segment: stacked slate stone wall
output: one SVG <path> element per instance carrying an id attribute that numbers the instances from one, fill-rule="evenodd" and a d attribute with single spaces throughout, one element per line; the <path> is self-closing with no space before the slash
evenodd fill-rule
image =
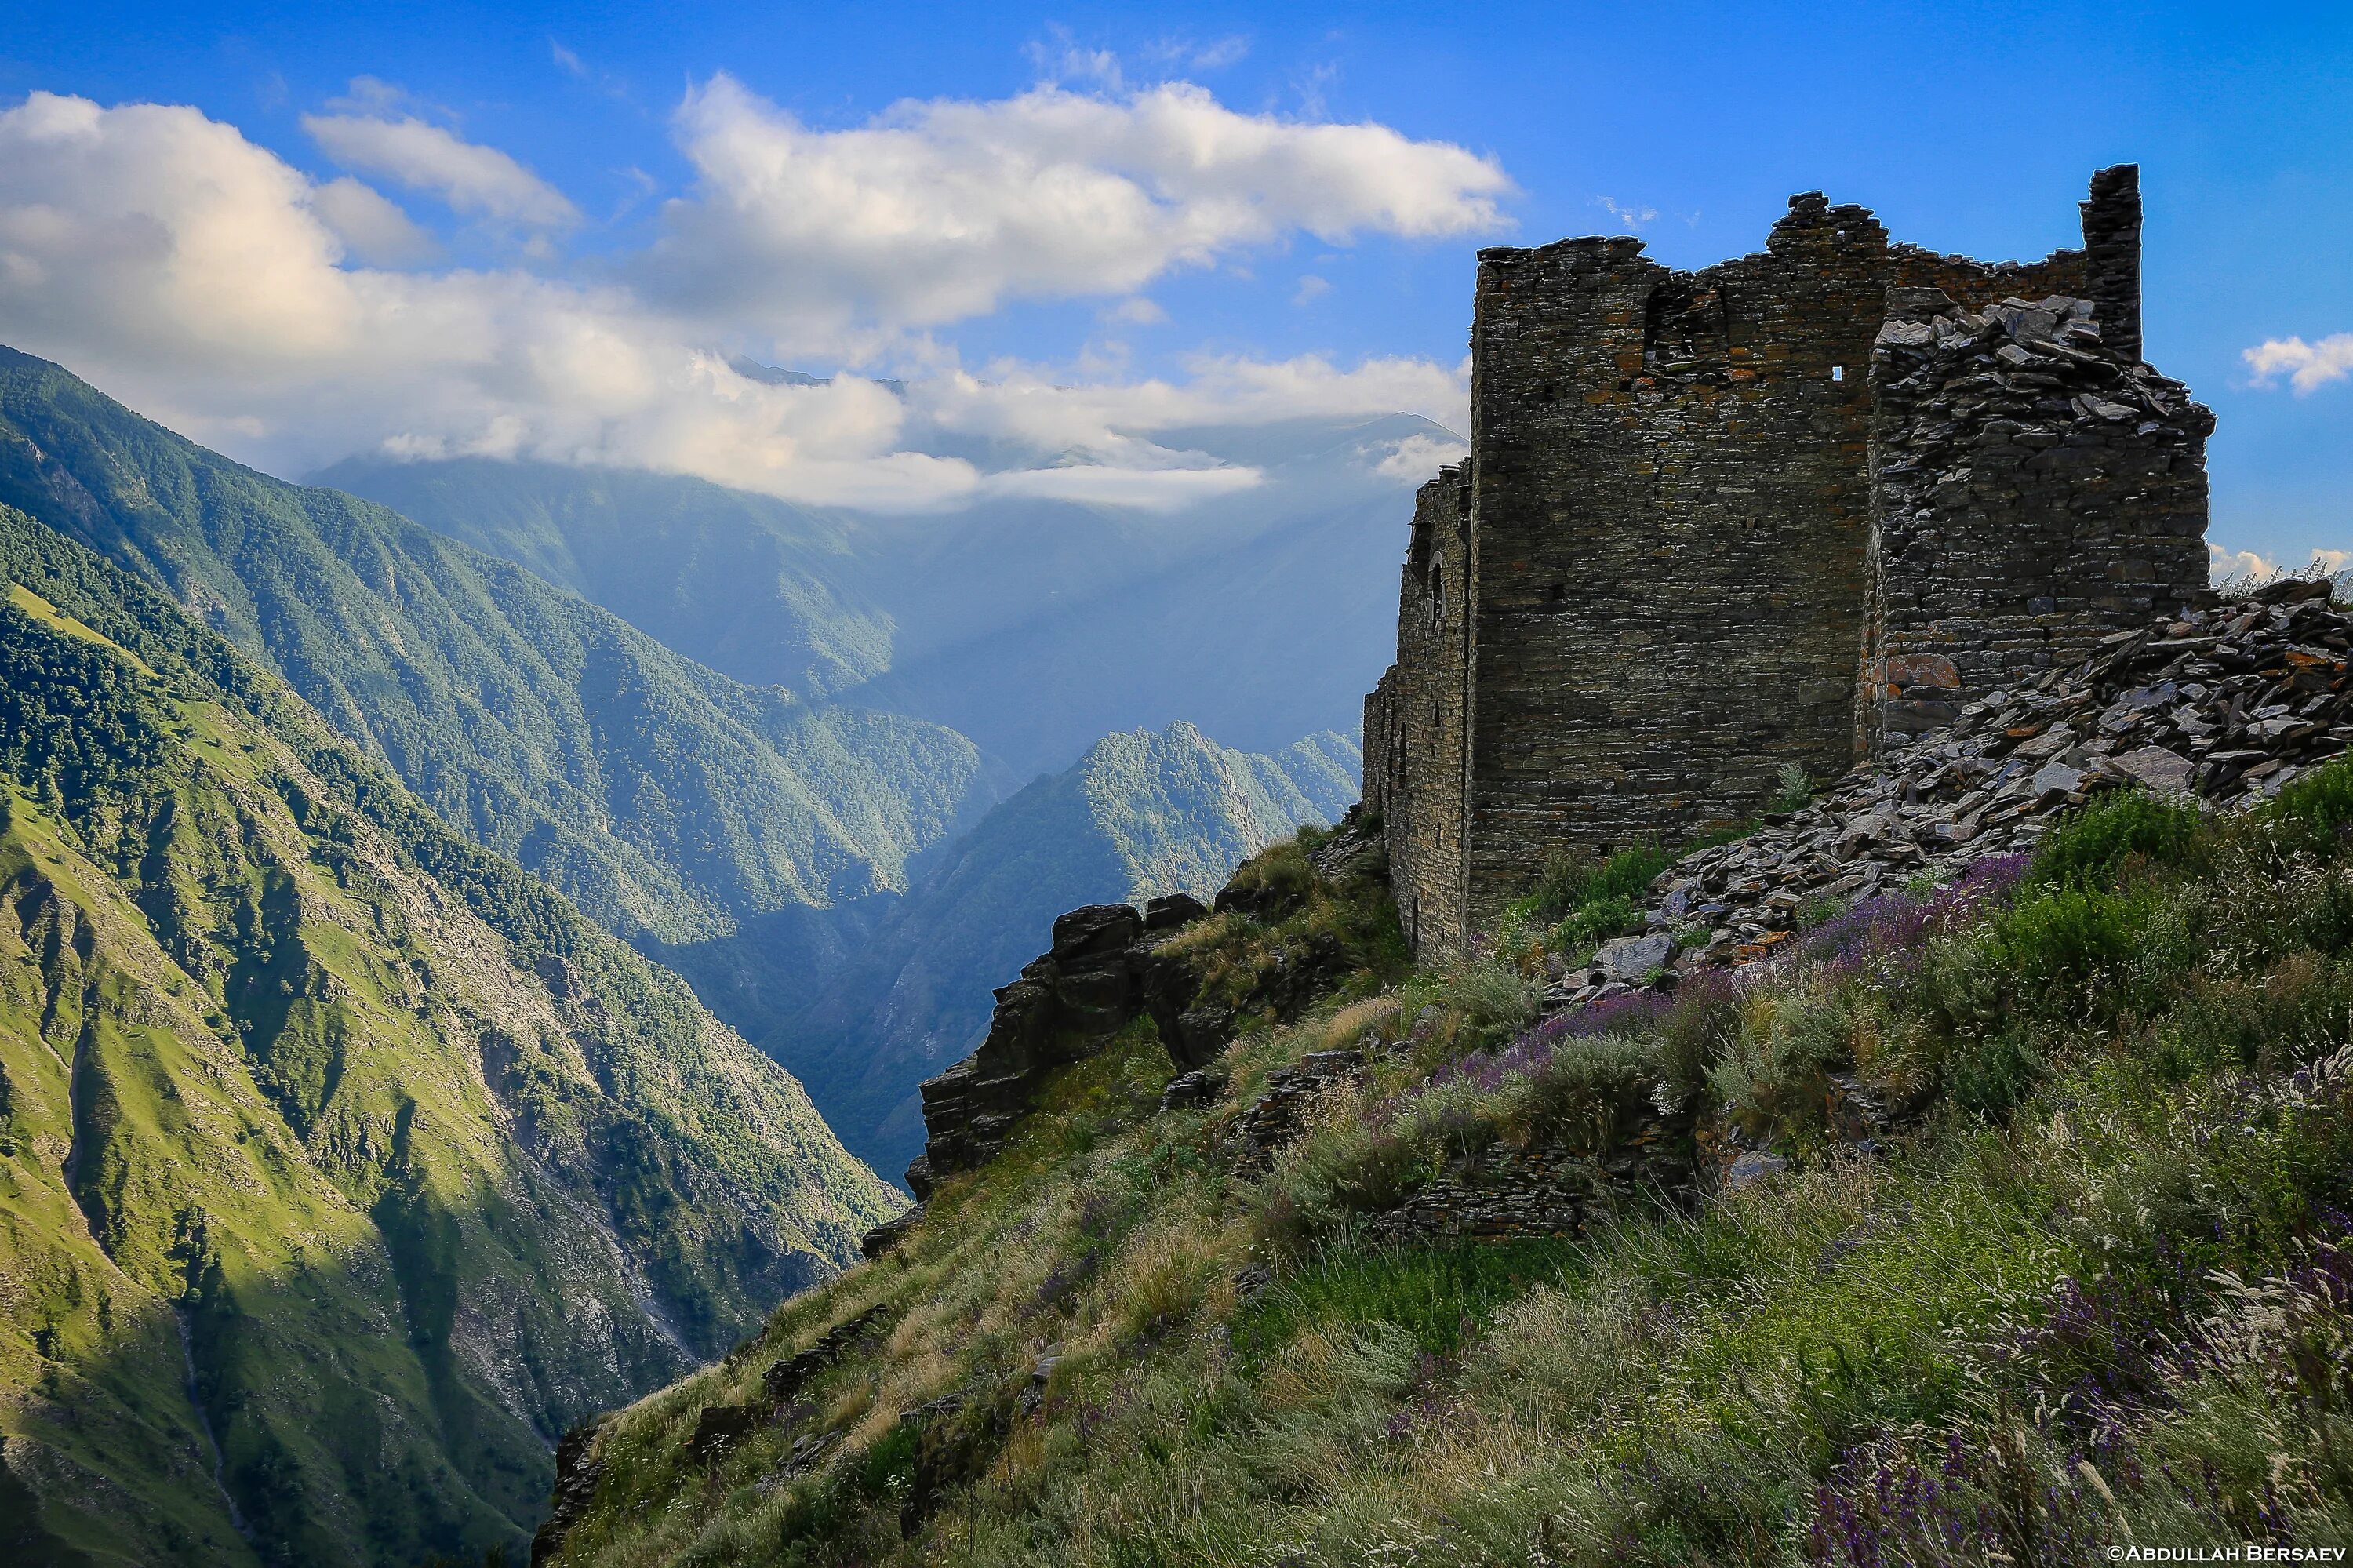
<path id="1" fill-rule="evenodd" d="M 1398 661 L 1368 701 L 1366 722 L 1367 800 L 1383 819 L 1391 857 L 1390 875 L 1406 936 L 1417 951 L 1457 957 L 1467 920 L 1465 875 L 1466 749 L 1470 715 L 1472 620 L 1467 611 L 1472 577 L 1470 482 L 1461 469 L 1450 467 L 1417 494 L 1409 551 L 1401 577 Z"/>
<path id="2" fill-rule="evenodd" d="M 1873 611 L 1859 715 L 1864 749 L 1875 752 L 1952 723 L 1966 705 L 2032 674 L 2081 662 L 2112 632 L 2180 612 L 2205 595 L 2208 491 L 2202 448 L 2214 419 L 2180 385 L 2139 364 L 2137 349 L 2109 345 L 2094 301 L 2062 296 L 1965 311 L 1939 290 L 1897 291 L 1871 359 L 1875 413 L 1873 453 Z"/>
<path id="3" fill-rule="evenodd" d="M 1470 755 L 1469 923 L 1475 926 L 1526 886 L 1550 844 L 1580 839 L 1600 848 L 1754 815 L 1788 763 L 1817 778 L 1842 772 L 1854 759 L 1853 699 L 1867 597 L 1871 350 L 1892 284 L 1933 275 L 1975 294 L 2082 276 L 2082 257 L 2070 252 L 2033 269 L 1998 270 L 1894 246 L 1865 209 L 1798 196 L 1762 252 L 1688 275 L 1651 263 L 1628 238 L 1482 253 L 1473 340 L 1472 436 L 1476 516 L 1476 696 Z"/>
<path id="4" fill-rule="evenodd" d="M 1912 416 L 1874 410 L 1873 351 L 1893 291 L 1936 290 L 1963 307 L 2061 295 L 2081 299 L 2137 354 L 2139 204 L 2132 169 L 2103 171 L 2082 211 L 2087 245 L 2029 265 L 1989 264 L 1894 244 L 1866 209 L 1797 196 L 1763 251 L 1687 274 L 1651 262 L 1632 238 L 1482 251 L 1472 338 L 1472 461 L 1422 493 L 1400 600 L 1399 661 L 1367 705 L 1368 794 L 1383 815 L 1407 933 L 1422 957 L 1458 956 L 1565 842 L 1605 850 L 1644 837 L 1671 842 L 1757 813 L 1788 764 L 1819 779 L 1842 773 L 1875 741 L 1890 645 L 1878 624 L 1906 567 L 1885 575 L 1873 544 L 1873 442 Z M 2124 557 L 2150 570 L 2105 577 L 2131 528 L 2113 521 L 2073 530 L 2067 561 L 2021 554 L 2006 584 L 2092 574 L 2126 586 L 2090 609 L 2109 631 L 2136 622 L 2179 585 L 2179 549 Z M 2022 510 L 2074 507 L 2064 475 L 2021 492 L 2001 516 L 1946 515 L 1950 531 L 2013 529 Z M 2177 541 L 2202 532 L 2203 493 L 2184 481 L 2158 535 Z M 1950 624 L 1977 611 L 1939 600 L 1920 613 Z M 2119 479 L 2116 507 L 2138 504 Z"/>

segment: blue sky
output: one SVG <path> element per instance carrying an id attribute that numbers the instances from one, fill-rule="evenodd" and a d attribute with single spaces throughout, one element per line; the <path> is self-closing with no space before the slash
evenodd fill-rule
<path id="1" fill-rule="evenodd" d="M 163 320 L 135 329 L 98 285 L 11 296 L 0 268 L 0 338 L 56 355 L 201 437 L 284 469 L 391 439 L 420 450 L 501 449 L 707 471 L 765 441 L 766 469 L 712 475 L 823 501 L 936 495 L 970 483 L 916 454 L 926 436 L 848 397 L 751 410 L 735 390 L 707 430 L 708 403 L 628 391 L 582 344 L 627 340 L 649 386 L 670 338 L 797 363 L 920 376 L 961 368 L 987 384 L 933 410 L 938 430 L 1084 450 L 1202 493 L 1149 432 L 1213 410 L 1260 418 L 1286 397 L 1391 400 L 1439 414 L 1464 346 L 1474 249 L 1634 227 L 1663 261 L 1694 266 L 1756 248 L 1791 192 L 1815 188 L 1873 207 L 1899 238 L 1991 258 L 2035 256 L 2074 239 L 2075 203 L 2093 167 L 2138 160 L 2147 198 L 2148 354 L 2217 409 L 2215 539 L 2283 560 L 2353 546 L 2353 9 L 2340 5 L 1354 5 L 1343 8 L 801 6 L 67 5 L 35 0 L 0 31 L 0 113 L 41 92 L 121 106 L 190 105 L 202 117 L 122 131 L 77 182 L 132 182 L 147 159 L 167 200 L 231 154 L 292 171 L 298 212 L 343 225 L 326 259 L 415 325 L 390 340 L 353 326 L 347 299 L 283 330 L 316 349 L 306 362 L 259 318 L 217 341 Z M 972 140 L 1035 151 L 1040 84 L 1054 86 L 1078 167 L 1141 122 L 1146 100 L 1220 132 L 1377 124 L 1419 158 L 1411 210 L 1361 190 L 1325 200 L 1378 146 L 1319 153 L 1304 138 L 1096 243 L 1077 204 L 1065 260 L 1051 234 L 1012 233 L 900 279 L 744 206 L 748 167 L 780 145 L 816 150 L 892 111 L 918 151 L 961 147 L 929 175 L 964 181 Z M 559 318 L 492 371 L 427 365 L 410 337 L 480 331 L 504 308 Z M 2284 372 L 2259 386 L 2245 351 L 2291 338 L 2310 345 L 2301 393 Z M 500 390 L 523 363 L 587 387 L 574 407 Z M 379 372 L 372 387 L 320 368 L 331 344 Z M 844 160 L 841 178 L 887 181 L 896 155 Z M 1158 145 L 1119 166 L 1150 195 Z M 91 213 L 89 232 L 126 232 L 137 211 Z M 17 197 L 21 213 L 64 200 L 54 188 Z M 202 316 L 220 284 L 173 307 Z M 825 272 L 832 291 L 784 280 Z M 1018 410 L 1000 387 L 1036 388 Z"/>

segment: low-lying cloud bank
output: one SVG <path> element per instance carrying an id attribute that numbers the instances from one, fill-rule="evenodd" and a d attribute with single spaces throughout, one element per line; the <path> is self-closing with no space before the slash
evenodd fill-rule
<path id="1" fill-rule="evenodd" d="M 581 221 L 574 202 L 512 157 L 410 114 L 350 102 L 302 123 L 343 175 L 319 181 L 195 108 L 35 94 L 0 115 L 0 341 L 59 361 L 153 416 L 267 468 L 298 472 L 355 451 L 496 455 L 684 472 L 798 501 L 913 511 L 1008 493 L 1165 509 L 1250 485 L 1255 477 L 1153 440 L 1187 425 L 1411 411 L 1460 429 L 1467 401 L 1464 371 L 1423 360 L 1200 357 L 1176 378 L 1086 382 L 1018 363 L 969 373 L 934 334 L 1015 300 L 1127 296 L 1177 270 L 1214 266 L 1300 233 L 1334 245 L 1363 236 L 1451 237 L 1494 230 L 1510 183 L 1491 159 L 1374 125 L 1309 123 L 1232 111 L 1186 83 L 1097 95 L 1047 85 L 1002 101 L 902 104 L 856 130 L 813 131 L 723 75 L 688 93 L 673 122 L 698 183 L 664 208 L 659 238 L 592 281 L 565 273 L 555 248 Z M 440 242 L 366 175 L 510 237 L 512 265 L 429 270 Z M 840 363 L 917 372 L 898 388 L 850 375 L 816 385 L 770 384 L 730 366 L 745 349 L 775 363 Z M 1372 454 L 1386 471 L 1436 464 L 1436 445 Z M 1001 464 L 939 454 L 949 438 L 986 438 Z"/>
<path id="2" fill-rule="evenodd" d="M 2210 541 L 2210 578 L 2216 586 L 2242 581 L 2263 581 L 2290 574 L 2303 576 L 2333 576 L 2353 568 L 2353 551 L 2323 548 L 2315 552 L 2307 562 L 2282 562 L 2252 550 L 2232 551 Z"/>

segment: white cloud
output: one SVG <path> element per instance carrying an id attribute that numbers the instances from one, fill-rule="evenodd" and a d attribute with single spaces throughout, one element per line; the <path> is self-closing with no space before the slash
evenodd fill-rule
<path id="1" fill-rule="evenodd" d="M 1293 305 L 1304 307 L 1330 291 L 1331 286 L 1327 280 L 1318 275 L 1309 274 L 1302 277 L 1293 295 Z"/>
<path id="2" fill-rule="evenodd" d="M 16 341 L 64 342 L 116 360 L 185 370 L 259 374 L 288 360 L 335 355 L 348 349 L 359 309 L 356 278 L 336 269 L 343 245 L 311 208 L 310 183 L 300 174 L 193 109 L 135 104 L 108 111 L 86 100 L 37 92 L 0 116 L 0 305 Z"/>
<path id="3" fill-rule="evenodd" d="M 406 90 L 371 75 L 363 74 L 351 79 L 345 93 L 329 101 L 329 107 L 340 111 L 376 116 L 385 115 L 413 104 L 415 101 Z"/>
<path id="4" fill-rule="evenodd" d="M 1220 69 L 1238 63 L 1250 53 L 1250 39 L 1245 35 L 1231 35 L 1206 44 L 1184 44 L 1164 45 L 1160 52 L 1165 58 L 1171 56 L 1187 69 L 1203 70 Z"/>
<path id="5" fill-rule="evenodd" d="M 2251 550 L 2230 551 L 2210 540 L 2210 580 L 2217 586 L 2248 578 L 2262 580 L 2282 576 L 2284 569 L 2277 560 Z M 2324 548 L 2315 551 L 2306 565 L 2293 569 L 2292 575 L 2306 577 L 2334 576 L 2353 567 L 2353 551 Z"/>
<path id="6" fill-rule="evenodd" d="M 732 370 L 721 347 L 755 340 L 614 282 L 592 287 L 521 270 L 385 270 L 417 233 L 396 205 L 352 177 L 318 183 L 195 108 L 134 104 L 108 109 L 83 100 L 40 92 L 0 114 L 0 340 L 58 361 L 150 416 L 264 468 L 296 473 L 361 450 L 427 456 L 467 452 L 681 472 L 797 500 L 918 511 L 1006 493 L 1170 510 L 1257 484 L 1259 474 L 1159 444 L 1156 435 L 1182 427 L 1409 411 L 1459 422 L 1467 405 L 1467 367 L 1388 357 L 1343 367 L 1321 358 L 1199 357 L 1173 377 L 1124 380 L 1118 366 L 990 365 L 986 379 L 960 369 L 952 351 L 883 322 L 867 329 L 917 369 L 902 395 L 849 375 L 815 386 L 769 385 Z M 823 330 L 792 322 L 797 338 L 761 344 L 786 363 Z M 937 452 L 971 450 L 976 437 L 991 455 L 985 465 Z M 1135 295 L 1126 313 L 1138 320 L 1152 307 Z"/>
<path id="7" fill-rule="evenodd" d="M 1052 83 L 1073 80 L 1089 81 L 1115 91 L 1124 86 L 1124 70 L 1118 55 L 1109 48 L 1088 48 L 1078 45 L 1069 28 L 1058 26 L 1050 28 L 1050 41 L 1031 41 L 1023 50 L 1042 82 Z"/>
<path id="8" fill-rule="evenodd" d="M 1235 65 L 1250 54 L 1252 40 L 1246 35 L 1235 34 L 1205 42 L 1185 35 L 1169 35 L 1150 42 L 1139 51 L 1143 58 L 1153 65 L 1182 71 L 1215 71 Z"/>
<path id="9" fill-rule="evenodd" d="M 449 131 L 410 116 L 395 120 L 363 114 L 304 115 L 302 129 L 339 164 L 387 176 L 408 187 L 436 193 L 455 210 L 542 228 L 565 228 L 577 221 L 579 214 L 570 200 L 504 152 L 462 141 Z"/>
<path id="10" fill-rule="evenodd" d="M 1617 221 L 1630 228 L 1638 229 L 1659 217 L 1658 210 L 1643 204 L 1622 205 L 1609 196 L 1601 196 L 1595 198 L 1597 204 L 1609 212 Z"/>
<path id="11" fill-rule="evenodd" d="M 1256 468 L 1150 469 L 1102 464 L 1071 464 L 1012 471 L 986 478 L 980 487 L 987 493 L 1169 512 L 1250 489 L 1263 482 Z"/>
<path id="12" fill-rule="evenodd" d="M 400 207 L 358 179 L 344 176 L 314 187 L 311 205 L 352 255 L 364 261 L 385 265 L 402 265 L 430 260 L 439 249 L 430 235 L 415 224 Z"/>
<path id="13" fill-rule="evenodd" d="M 2285 374 L 2296 394 L 2308 394 L 2331 382 L 2353 374 L 2353 333 L 2338 333 L 2309 344 L 2299 336 L 2270 340 L 2242 352 L 2242 358 L 2251 367 L 2259 385 L 2266 385 Z"/>
<path id="14" fill-rule="evenodd" d="M 1334 244 L 1367 232 L 1432 238 L 1494 229 L 1510 183 L 1495 163 L 1448 143 L 1412 141 L 1381 125 L 1309 123 L 1229 111 L 1199 88 L 1176 82 L 1114 98 L 1042 85 L 1008 101 L 902 103 L 860 129 L 814 131 L 722 74 L 689 95 L 676 120 L 683 148 L 701 175 L 695 195 L 670 204 L 670 234 L 651 260 L 649 285 L 683 306 L 744 323 L 931 325 L 986 313 L 1011 298 L 1132 293 L 1174 268 L 1203 266 L 1300 230 Z"/>
<path id="15" fill-rule="evenodd" d="M 1109 319 L 1125 323 L 1145 325 L 1164 323 L 1168 320 L 1166 310 L 1148 297 L 1134 296 L 1118 302 L 1105 313 Z"/>
<path id="16" fill-rule="evenodd" d="M 2210 541 L 2210 581 L 2218 586 L 2243 578 L 2266 578 L 2277 575 L 2278 568 L 2275 562 L 2251 550 L 2227 551 L 2221 546 Z"/>
<path id="17" fill-rule="evenodd" d="M 1419 413 L 1442 425 L 1467 416 L 1467 363 L 1451 371 L 1427 361 L 1404 358 L 1370 359 L 1347 371 L 1312 355 L 1284 361 L 1198 357 L 1188 362 L 1183 383 L 1156 378 L 1125 384 L 1060 385 L 1035 367 L 995 366 L 987 381 L 963 372 L 948 372 L 913 383 L 907 391 L 912 414 L 944 433 L 986 438 L 1038 452 L 1083 451 L 1116 456 L 1129 466 L 1167 466 L 1176 460 L 1144 440 L 1157 432 L 1201 425 L 1261 423 L 1282 418 L 1366 417 L 1397 412 Z"/>
<path id="18" fill-rule="evenodd" d="M 1375 464 L 1375 471 L 1385 478 L 1417 486 L 1436 476 L 1441 467 L 1461 463 L 1469 456 L 1468 445 L 1450 436 L 1440 437 L 1416 433 L 1399 440 Z"/>
<path id="19" fill-rule="evenodd" d="M 1023 51 L 1042 83 L 1087 82 L 1113 92 L 1126 87 L 1130 77 L 1119 54 L 1111 48 L 1081 46 L 1069 27 L 1056 25 L 1050 27 L 1048 38 L 1025 44 Z M 1246 35 L 1230 35 L 1205 43 L 1183 35 L 1171 35 L 1151 41 L 1138 51 L 1146 64 L 1165 71 L 1217 71 L 1237 63 L 1249 54 L 1251 41 Z"/>

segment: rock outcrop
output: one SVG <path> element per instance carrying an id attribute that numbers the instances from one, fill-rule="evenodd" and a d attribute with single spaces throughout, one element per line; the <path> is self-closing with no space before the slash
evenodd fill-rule
<path id="1" fill-rule="evenodd" d="M 1694 1169 L 1686 1152 L 1689 1130 L 1645 1106 L 1638 1123 L 1604 1152 L 1552 1143 L 1520 1148 L 1498 1143 L 1415 1191 L 1403 1203 L 1375 1217 L 1368 1229 L 1381 1240 L 1410 1244 L 1470 1240 L 1496 1241 L 1584 1234 L 1594 1221 L 1643 1196 L 1678 1190 L 1691 1181 Z"/>
<path id="2" fill-rule="evenodd" d="M 976 1167 L 997 1152 L 1048 1073 L 1089 1054 L 1139 1013 L 1143 1001 L 1139 972 L 1130 955 L 1144 932 L 1144 921 L 1129 905 L 1083 906 L 1055 919 L 1050 950 L 1024 968 L 1019 978 L 996 991 L 997 1002 L 987 1037 L 971 1055 L 920 1086 L 928 1137 L 926 1151 L 909 1166 L 906 1180 L 920 1200 L 928 1197 L 940 1177 Z"/>
<path id="3" fill-rule="evenodd" d="M 1384 875 L 1385 852 L 1377 827 L 1357 810 L 1292 868 L 1271 874 L 1260 862 L 1245 863 L 1208 908 L 1184 893 L 1152 899 L 1141 916 L 1128 905 L 1084 906 L 1055 920 L 1050 948 L 999 991 L 987 1037 L 972 1054 L 921 1086 L 927 1134 L 926 1150 L 907 1169 L 908 1184 L 923 1200 L 944 1176 L 976 1168 L 1000 1150 L 1051 1071 L 1092 1054 L 1136 1018 L 1149 1016 L 1175 1065 L 1198 1070 L 1215 1059 L 1247 1018 L 1289 1019 L 1344 973 L 1349 961 L 1336 937 L 1311 934 L 1294 952 L 1285 948 L 1237 996 L 1213 995 L 1177 938 L 1213 913 L 1275 926 L 1306 905 L 1314 881 Z M 867 1233 L 867 1255 L 880 1255 L 914 1223 L 912 1213 Z M 1206 1077 L 1179 1093 L 1179 1099 L 1206 1089 Z"/>
<path id="4" fill-rule="evenodd" d="M 602 1461 L 590 1456 L 597 1428 L 596 1423 L 584 1423 L 567 1430 L 557 1445 L 555 1478 L 551 1512 L 533 1535 L 530 1560 L 534 1568 L 552 1562 L 560 1552 L 566 1536 L 591 1505 L 603 1468 Z"/>

